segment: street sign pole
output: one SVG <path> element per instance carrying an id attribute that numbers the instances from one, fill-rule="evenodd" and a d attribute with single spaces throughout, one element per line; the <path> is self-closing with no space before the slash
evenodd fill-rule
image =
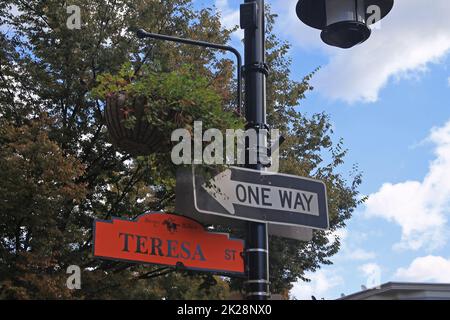
<path id="1" fill-rule="evenodd" d="M 245 30 L 245 37 L 244 41 L 245 49 L 245 65 L 244 69 L 245 77 L 245 111 L 249 129 L 253 129 L 257 130 L 266 128 L 266 78 L 268 71 L 265 62 L 265 33 L 264 0 L 246 0 L 241 6 L 241 28 Z M 246 270 L 248 275 L 248 279 L 246 283 L 247 300 L 267 300 L 270 294 L 269 285 L 269 268 L 268 227 L 267 223 L 248 222 L 247 229 L 246 254 Z M 254 165 L 247 164 L 247 168 L 259 170 L 263 169 L 258 156 L 258 164 Z M 257 151 L 261 150 L 263 141 L 258 141 Z M 254 150 L 255 146 L 247 146 L 247 151 L 250 147 Z"/>

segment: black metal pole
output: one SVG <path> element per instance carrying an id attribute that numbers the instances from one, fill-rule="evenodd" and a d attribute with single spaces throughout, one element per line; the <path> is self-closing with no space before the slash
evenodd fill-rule
<path id="1" fill-rule="evenodd" d="M 246 117 L 248 124 L 248 128 L 258 130 L 267 128 L 266 123 L 266 78 L 268 71 L 265 62 L 265 33 L 264 0 L 246 0 L 241 6 L 241 28 L 245 30 L 245 105 Z M 247 299 L 252 300 L 267 300 L 270 294 L 269 285 L 268 254 L 268 232 L 267 224 L 263 223 L 248 222 L 247 227 L 246 256 L 246 270 L 248 275 L 248 279 L 246 283 L 246 289 Z M 259 161 L 258 155 L 258 163 L 255 165 L 246 164 L 248 168 L 259 170 L 263 170 L 263 166 Z M 248 146 L 248 148 L 259 151 L 263 142 L 259 141 L 257 146 Z"/>

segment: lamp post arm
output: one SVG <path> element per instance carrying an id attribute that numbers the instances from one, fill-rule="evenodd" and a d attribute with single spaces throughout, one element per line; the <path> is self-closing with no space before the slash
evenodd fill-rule
<path id="1" fill-rule="evenodd" d="M 138 38 L 150 38 L 154 39 L 174 42 L 210 48 L 227 51 L 232 53 L 235 55 L 237 62 L 237 84 L 238 90 L 237 94 L 238 106 L 237 110 L 239 114 L 241 113 L 242 103 L 242 59 L 241 55 L 238 50 L 233 47 L 224 45 L 195 40 L 176 37 L 146 32 L 145 30 L 139 29 L 137 33 Z"/>

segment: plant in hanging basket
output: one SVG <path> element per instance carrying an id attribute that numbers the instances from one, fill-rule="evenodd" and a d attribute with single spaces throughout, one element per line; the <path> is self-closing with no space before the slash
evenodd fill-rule
<path id="1" fill-rule="evenodd" d="M 92 96 L 105 102 L 105 120 L 112 143 L 122 150 L 136 156 L 170 152 L 171 145 L 171 133 L 176 129 L 184 128 L 192 131 L 193 121 L 203 121 L 203 128 L 216 128 L 220 130 L 239 128 L 243 126 L 243 120 L 230 111 L 225 111 L 222 106 L 221 97 L 211 88 L 207 79 L 197 75 L 187 66 L 172 72 L 154 72 L 144 65 L 137 76 L 131 64 L 127 63 L 123 65 L 119 72 L 115 75 L 108 73 L 98 76 L 97 80 L 98 84 L 91 92 Z"/>

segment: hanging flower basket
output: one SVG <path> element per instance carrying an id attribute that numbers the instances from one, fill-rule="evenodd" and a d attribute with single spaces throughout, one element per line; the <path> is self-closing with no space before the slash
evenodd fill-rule
<path id="1" fill-rule="evenodd" d="M 163 153 L 168 151 L 170 147 L 170 136 L 167 136 L 167 132 L 162 132 L 161 129 L 153 125 L 146 120 L 146 110 L 149 106 L 148 98 L 141 96 L 135 97 L 131 97 L 125 92 L 111 93 L 106 99 L 105 118 L 110 138 L 113 144 L 120 149 L 136 156 L 141 155 L 147 155 L 155 153 Z M 133 117 L 134 121 L 130 121 Z"/>
<path id="2" fill-rule="evenodd" d="M 169 73 L 157 73 L 143 67 L 138 77 L 129 63 L 123 66 L 117 75 L 106 73 L 97 78 L 98 85 L 91 92 L 93 98 L 105 101 L 105 107 L 104 114 L 108 131 L 111 141 L 117 148 L 136 156 L 170 152 L 171 146 L 171 135 L 174 130 L 183 128 L 191 131 L 194 121 L 202 121 L 203 128 L 231 129 L 244 127 L 243 119 L 239 117 L 233 112 L 224 110 L 220 96 L 210 87 L 210 83 L 206 78 L 193 75 L 192 70 L 185 68 Z"/>

